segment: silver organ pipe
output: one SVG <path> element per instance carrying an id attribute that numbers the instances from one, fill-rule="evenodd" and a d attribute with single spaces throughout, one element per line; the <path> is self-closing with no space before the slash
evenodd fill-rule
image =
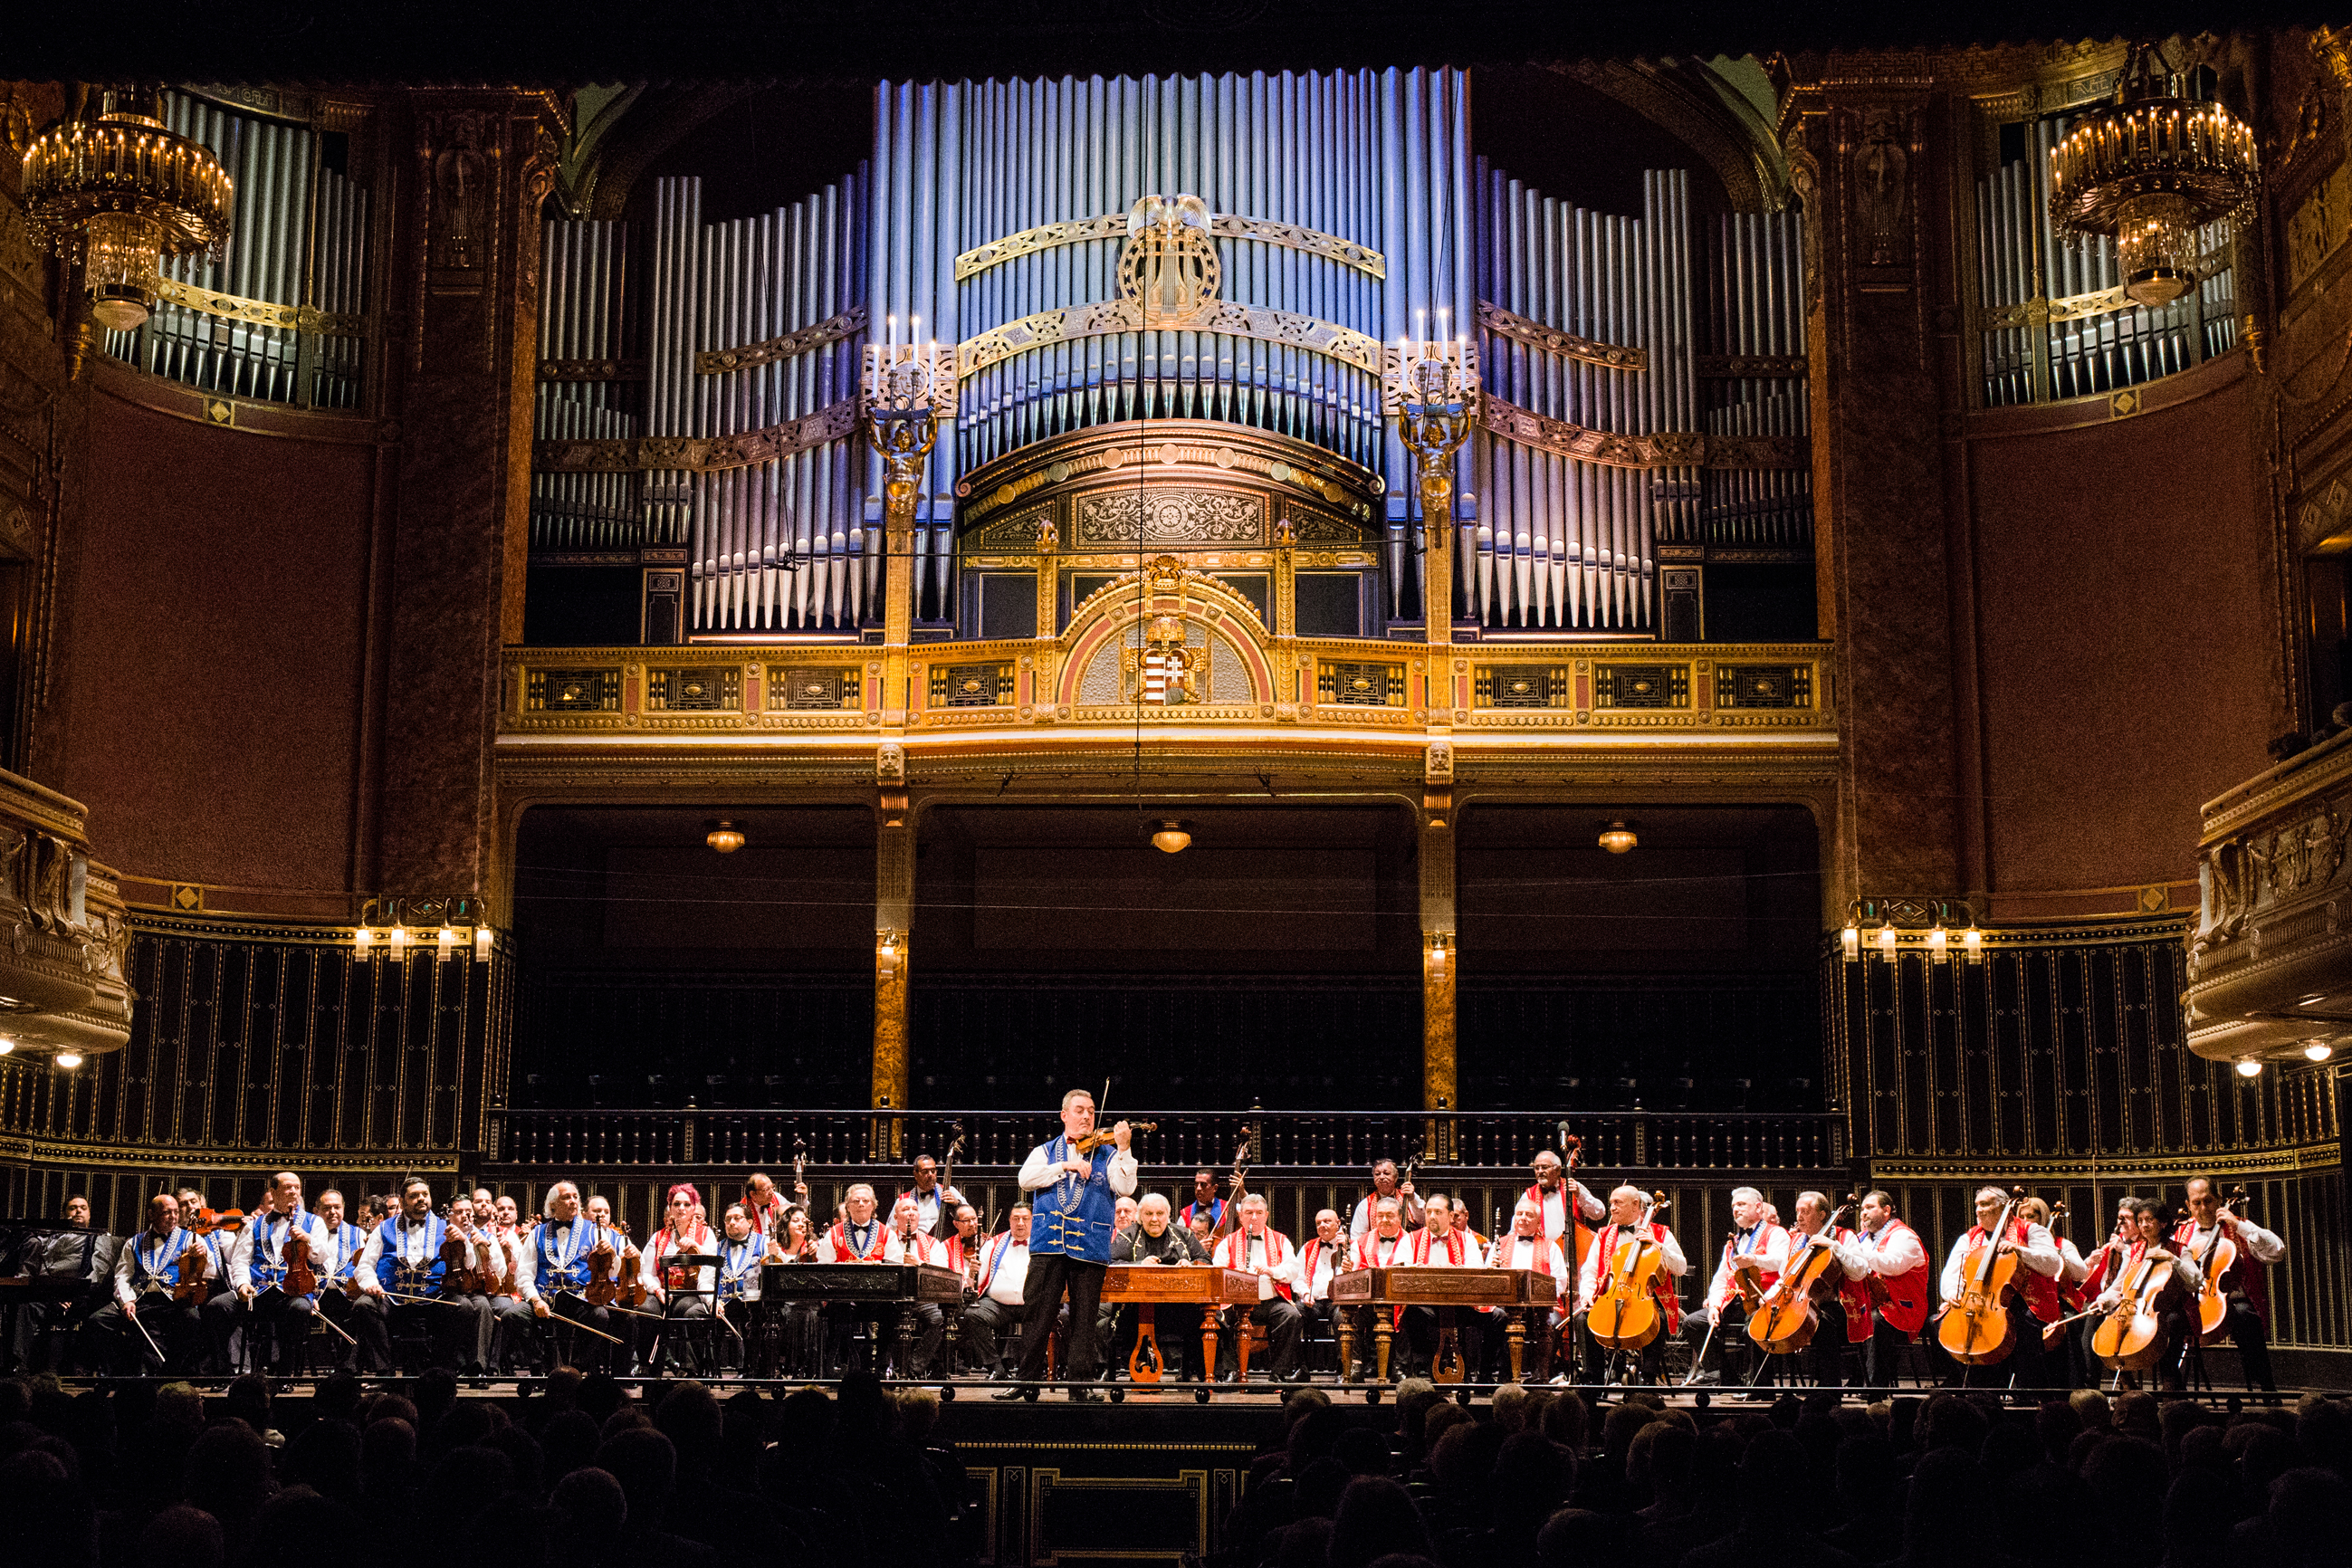
<path id="1" fill-rule="evenodd" d="M 2203 230 L 2205 261 L 2198 287 L 2160 309 L 2123 304 L 2112 239 L 2096 237 L 2071 246 L 2057 237 L 2048 215 L 2047 173 L 2051 151 L 2072 130 L 2076 115 L 2033 120 L 2022 127 L 2025 157 L 1999 164 L 1976 184 L 1984 397 L 1989 406 L 2094 395 L 2171 374 L 2236 346 L 2232 268 L 2220 227 Z"/>
<path id="2" fill-rule="evenodd" d="M 1709 259 L 1709 351 L 1726 372 L 1706 381 L 1702 428 L 1710 436 L 1802 437 L 1809 430 L 1807 380 L 1798 370 L 1807 353 L 1803 316 L 1801 217 L 1789 214 L 1727 214 L 1717 219 Z M 1661 529 L 1662 539 L 1729 548 L 1810 549 L 1813 543 L 1810 468 L 1710 469 L 1701 476 L 1695 529 L 1686 511 Z"/>
<path id="3" fill-rule="evenodd" d="M 861 332 L 845 331 L 801 350 L 734 369 L 699 371 L 697 354 L 758 343 L 833 321 L 861 303 L 865 273 L 865 180 L 853 175 L 772 214 L 707 226 L 700 221 L 698 179 L 663 179 L 656 184 L 646 436 L 714 437 L 766 430 L 839 405 L 855 395 Z M 845 427 L 838 435 L 760 463 L 700 471 L 656 470 L 646 473 L 643 505 L 647 542 L 683 542 L 688 547 L 692 631 L 774 631 L 852 627 L 879 615 L 879 531 L 863 526 L 863 481 Z"/>
<path id="4" fill-rule="evenodd" d="M 212 148 L 236 184 L 231 232 L 216 259 L 199 252 L 165 257 L 161 267 L 165 279 L 209 293 L 349 315 L 364 312 L 369 214 L 368 194 L 321 161 L 319 133 L 311 128 L 234 110 L 180 91 L 162 94 L 163 119 L 170 129 Z M 296 329 L 200 311 L 165 300 L 136 332 L 106 334 L 106 352 L 159 375 L 222 395 L 332 408 L 355 408 L 360 401 L 361 339 L 314 333 L 306 382 L 302 336 Z"/>
<path id="5" fill-rule="evenodd" d="M 1478 161 L 1481 295 L 1526 323 L 1601 345 L 1643 351 L 1639 367 L 1608 364 L 1549 348 L 1525 330 L 1483 331 L 1480 363 L 1488 396 L 1528 414 L 1590 431 L 1630 437 L 1700 430 L 1695 363 L 1694 270 L 1688 175 L 1679 171 L 1646 173 L 1641 217 L 1596 213 L 1549 197 Z M 1485 626 L 1637 634 L 1654 624 L 1656 540 L 1696 536 L 1700 484 L 1696 465 L 1589 461 L 1498 434 L 1490 426 L 1475 439 L 1479 505 L 1472 548 L 1464 552 L 1462 591 L 1466 610 Z"/>
<path id="6" fill-rule="evenodd" d="M 538 353 L 541 362 L 620 362 L 636 338 L 627 319 L 632 295 L 627 278 L 628 226 L 615 221 L 556 221 L 543 224 Z M 562 552 L 636 550 L 644 542 L 635 474 L 627 472 L 541 473 L 531 477 L 530 536 L 534 550 Z M 544 439 L 626 439 L 639 436 L 643 423 L 635 388 L 616 377 L 592 379 L 586 374 L 541 379 L 537 387 L 535 435 Z"/>

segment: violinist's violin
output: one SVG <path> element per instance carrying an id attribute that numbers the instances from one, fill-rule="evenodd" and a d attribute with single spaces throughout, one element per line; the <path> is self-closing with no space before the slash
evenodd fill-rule
<path id="1" fill-rule="evenodd" d="M 1963 1365 L 1993 1364 L 2006 1358 L 2013 1348 L 2015 1330 L 2004 1300 L 2020 1261 L 2011 1241 L 2013 1218 L 2024 1194 L 2022 1188 L 2014 1188 L 1992 1230 L 1965 1256 L 1961 1292 L 1946 1304 L 1937 1325 L 1938 1341 Z"/>
<path id="2" fill-rule="evenodd" d="M 310 1243 L 308 1234 L 289 1225 L 289 1233 L 282 1249 L 285 1270 L 282 1281 L 282 1290 L 289 1298 L 308 1297 L 318 1289 L 318 1278 L 310 1264 Z"/>
<path id="3" fill-rule="evenodd" d="M 1859 1203 L 1858 1194 L 1850 1193 L 1844 1202 L 1830 1215 L 1821 1234 L 1807 1237 L 1801 1247 L 1792 1253 L 1784 1270 L 1765 1296 L 1759 1309 L 1751 1310 L 1747 1326 L 1750 1338 L 1769 1353 L 1787 1353 L 1809 1346 L 1820 1323 L 1816 1304 L 1836 1292 L 1838 1276 L 1832 1273 L 1835 1263 L 1835 1231 Z"/>
<path id="4" fill-rule="evenodd" d="M 241 1230 L 247 1219 L 246 1212 L 236 1208 L 219 1211 L 207 1206 L 198 1209 L 194 1219 L 184 1227 L 199 1236 L 206 1236 L 217 1232 L 235 1233 Z"/>
<path id="5" fill-rule="evenodd" d="M 1098 1127 L 1072 1141 L 1071 1146 L 1075 1153 L 1081 1156 L 1090 1155 L 1098 1149 L 1113 1142 L 1113 1130 L 1108 1127 Z M 1137 1133 L 1156 1131 L 1157 1121 L 1146 1121 L 1129 1122 L 1130 1133 Z"/>
<path id="6" fill-rule="evenodd" d="M 1664 1327 L 1660 1295 L 1665 1288 L 1660 1275 L 1664 1257 L 1663 1246 L 1650 1235 L 1650 1226 L 1671 1205 L 1661 1192 L 1644 1208 L 1638 1223 L 1613 1246 L 1607 1283 L 1597 1294 L 1587 1317 L 1588 1330 L 1596 1342 L 1612 1350 L 1639 1351 L 1657 1338 Z"/>
<path id="7" fill-rule="evenodd" d="M 444 1293 L 471 1296 L 482 1293 L 479 1272 L 473 1266 L 474 1247 L 471 1237 L 453 1227 L 448 1231 L 439 1252 L 439 1258 L 444 1265 Z"/>
<path id="8" fill-rule="evenodd" d="M 204 1306 L 213 1294 L 213 1282 L 207 1276 L 213 1260 L 210 1249 L 203 1245 L 193 1245 L 186 1247 L 178 1257 L 178 1281 L 170 1289 L 173 1300 L 189 1302 L 198 1307 Z"/>
<path id="9" fill-rule="evenodd" d="M 583 1294 L 591 1306 L 607 1307 L 613 1304 L 616 1291 L 615 1275 L 622 1257 L 610 1234 L 601 1232 L 587 1256 L 589 1280 Z"/>

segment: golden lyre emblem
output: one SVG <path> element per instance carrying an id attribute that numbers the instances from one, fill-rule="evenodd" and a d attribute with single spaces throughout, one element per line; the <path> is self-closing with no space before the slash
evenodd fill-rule
<path id="1" fill-rule="evenodd" d="M 1140 309 L 1143 327 L 1170 328 L 1201 325 L 1215 306 L 1223 270 L 1210 234 L 1211 215 L 1205 203 L 1198 195 L 1180 195 L 1172 198 L 1154 194 L 1137 200 L 1128 217 L 1129 237 L 1119 261 L 1119 284 L 1124 297 Z"/>
<path id="2" fill-rule="evenodd" d="M 1159 616 L 1146 625 L 1139 646 L 1123 649 L 1121 658 L 1123 699 L 1129 702 L 1160 706 L 1185 705 L 1205 701 L 1209 693 L 1207 649 L 1187 646 L 1186 622 L 1175 616 Z"/>

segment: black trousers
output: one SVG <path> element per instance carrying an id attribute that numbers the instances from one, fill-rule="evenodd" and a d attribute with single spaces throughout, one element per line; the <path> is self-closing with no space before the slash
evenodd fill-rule
<path id="1" fill-rule="evenodd" d="M 568 1347 L 571 1352 L 568 1363 L 588 1371 L 609 1366 L 612 1357 L 625 1355 L 625 1351 L 593 1335 L 564 1332 L 558 1322 L 576 1324 L 608 1334 L 614 1333 L 613 1316 L 605 1308 L 591 1304 L 582 1294 L 560 1292 L 543 1297 L 551 1310 L 547 1325 L 551 1331 L 550 1362 L 562 1358 Z"/>
<path id="2" fill-rule="evenodd" d="M 1406 1307 L 1402 1326 L 1413 1375 L 1424 1375 L 1434 1371 L 1433 1362 L 1440 1342 L 1441 1326 L 1437 1308 L 1427 1306 Z M 1463 1366 L 1469 1376 L 1475 1377 L 1481 1367 L 1486 1331 L 1484 1314 L 1470 1307 L 1459 1307 L 1454 1310 L 1454 1326 Z"/>
<path id="3" fill-rule="evenodd" d="M 193 1301 L 175 1301 L 162 1294 L 149 1293 L 139 1301 L 135 1323 L 124 1315 L 119 1303 L 110 1301 L 90 1314 L 82 1326 L 89 1364 L 124 1371 L 160 1370 L 180 1376 L 196 1372 L 203 1353 L 203 1334 L 200 1310 Z M 150 1335 L 164 1350 L 164 1359 L 159 1370 L 149 1342 Z"/>
<path id="4" fill-rule="evenodd" d="M 404 1327 L 419 1314 L 425 1315 L 432 1364 L 455 1372 L 475 1354 L 486 1330 L 490 1310 L 486 1297 L 447 1297 L 430 1301 L 396 1302 L 376 1294 L 365 1294 L 357 1301 L 349 1329 L 378 1368 L 391 1367 L 390 1331 L 395 1322 Z"/>
<path id="5" fill-rule="evenodd" d="M 1300 1310 L 1294 1301 L 1277 1296 L 1260 1301 L 1247 1310 L 1247 1321 L 1266 1329 L 1272 1359 L 1271 1375 L 1278 1379 L 1289 1376 L 1297 1367 L 1304 1321 Z M 1242 1308 L 1229 1308 L 1221 1322 L 1221 1343 L 1236 1333 Z"/>
<path id="6" fill-rule="evenodd" d="M 2241 1355 L 2246 1380 L 2268 1393 L 2276 1391 L 2269 1353 L 2267 1326 L 2242 1294 L 2231 1293 L 2227 1298 L 2229 1309 L 2223 1326 Z"/>
<path id="7" fill-rule="evenodd" d="M 1874 1310 L 1871 1337 L 1864 1343 L 1864 1374 L 1866 1384 L 1873 1390 L 1891 1390 L 1899 1368 L 1902 1347 L 1914 1342 L 1914 1336 L 1887 1321 L 1883 1312 Z M 1932 1337 L 1933 1323 L 1920 1331 L 1922 1339 Z"/>
<path id="8" fill-rule="evenodd" d="M 1038 1382 L 1043 1372 L 1048 1339 L 1066 1290 L 1070 1305 L 1067 1361 L 1063 1369 L 1065 1380 L 1074 1387 L 1096 1380 L 1104 1361 L 1098 1326 L 1100 1294 L 1108 1265 L 1055 1254 L 1032 1252 L 1024 1284 L 1024 1341 L 1017 1374 L 1021 1381 Z"/>
<path id="9" fill-rule="evenodd" d="M 1951 1385 L 1994 1388 L 2008 1386 L 2034 1389 L 2052 1388 L 2065 1374 L 2065 1363 L 2045 1354 L 2042 1333 L 2045 1325 L 2032 1315 L 2014 1296 L 2006 1303 L 2011 1331 L 2011 1353 L 1998 1362 L 1963 1366 L 1943 1347 L 1937 1331 L 1940 1320 L 1931 1318 L 1920 1332 L 1930 1363 Z"/>
<path id="10" fill-rule="evenodd" d="M 262 1342 L 271 1345 L 275 1356 L 268 1371 L 278 1376 L 290 1376 L 300 1369 L 302 1352 L 313 1327 L 316 1304 L 310 1297 L 289 1297 L 278 1289 L 260 1291 L 249 1303 L 232 1292 L 206 1305 L 215 1340 L 215 1352 L 223 1363 L 227 1363 L 230 1336 L 240 1328 L 246 1333 L 247 1352 L 257 1359 Z"/>

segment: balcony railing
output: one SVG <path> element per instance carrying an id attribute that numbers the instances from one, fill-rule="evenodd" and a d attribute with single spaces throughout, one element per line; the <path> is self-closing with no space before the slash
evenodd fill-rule
<path id="1" fill-rule="evenodd" d="M 1560 1147 L 1562 1128 L 1581 1141 L 1580 1167 L 1612 1175 L 1631 1172 L 1842 1172 L 1847 1162 L 1846 1121 L 1843 1114 L 1781 1114 L 1483 1112 L 1473 1114 L 1321 1110 L 1140 1111 L 1128 1114 L 1157 1127 L 1136 1137 L 1139 1157 L 1150 1167 L 1229 1169 L 1245 1137 L 1250 1168 L 1276 1176 L 1361 1169 L 1381 1159 L 1416 1160 L 1430 1170 L 1472 1172 L 1525 1169 L 1538 1151 Z M 827 1172 L 870 1163 L 899 1168 L 919 1154 L 941 1155 L 961 1132 L 957 1168 L 978 1176 L 1011 1173 L 1032 1148 L 1059 1129 L 1053 1114 L 998 1110 L 506 1110 L 493 1113 L 491 1163 L 558 1173 L 638 1168 L 789 1169 L 797 1154 Z"/>

